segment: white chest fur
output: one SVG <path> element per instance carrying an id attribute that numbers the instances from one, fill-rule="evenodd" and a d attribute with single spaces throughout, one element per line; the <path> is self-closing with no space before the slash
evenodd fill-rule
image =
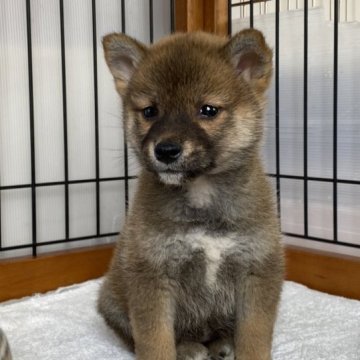
<path id="1" fill-rule="evenodd" d="M 172 268 L 182 264 L 186 261 L 191 261 L 195 252 L 200 251 L 204 253 L 206 267 L 205 272 L 205 280 L 208 286 L 215 287 L 217 281 L 219 269 L 229 255 L 236 253 L 238 259 L 240 259 L 243 266 L 253 262 L 261 262 L 268 254 L 272 252 L 272 242 L 268 242 L 268 234 L 264 231 L 260 231 L 251 235 L 241 235 L 235 232 L 231 232 L 227 233 L 222 236 L 214 235 L 207 231 L 197 228 L 184 234 L 184 233 L 175 234 L 171 236 L 162 237 L 157 234 L 153 236 L 154 241 L 148 241 L 152 238 L 151 234 L 147 239 L 144 245 L 150 261 L 154 262 L 157 267 L 161 267 L 165 263 L 170 264 Z"/>
<path id="2" fill-rule="evenodd" d="M 224 260 L 226 254 L 230 253 L 236 244 L 235 239 L 227 236 L 221 237 L 214 237 L 204 233 L 205 232 L 196 232 L 187 235 L 190 244 L 193 250 L 200 250 L 204 251 L 205 256 L 206 260 L 206 276 L 205 274 L 206 283 L 210 286 L 214 286 L 216 283 L 218 269 Z"/>

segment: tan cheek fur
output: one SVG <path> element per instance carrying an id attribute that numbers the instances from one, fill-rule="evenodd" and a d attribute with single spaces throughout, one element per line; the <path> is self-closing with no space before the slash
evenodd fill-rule
<path id="1" fill-rule="evenodd" d="M 235 124 L 228 133 L 226 139 L 228 145 L 224 145 L 225 150 L 227 148 L 231 150 L 241 149 L 249 147 L 255 140 L 257 135 L 255 130 L 257 126 L 256 122 L 260 120 L 254 119 L 254 115 L 249 112 L 244 111 L 234 115 L 233 120 Z"/>
<path id="2" fill-rule="evenodd" d="M 249 107 L 241 106 L 234 110 L 232 118 L 232 124 L 224 127 L 222 138 L 219 143 L 218 146 L 221 150 L 218 155 L 216 168 L 212 170 L 212 173 L 218 173 L 224 170 L 228 165 L 228 161 L 233 159 L 234 155 L 243 149 L 245 149 L 257 143 L 261 139 L 262 127 L 262 119 L 258 119 L 254 114 L 254 111 Z M 212 131 L 216 134 L 216 128 L 214 123 Z"/>
<path id="3" fill-rule="evenodd" d="M 125 107 L 123 112 L 126 113 L 126 120 L 124 126 L 126 131 L 127 139 L 131 145 L 135 148 L 139 147 L 139 143 L 146 135 L 150 129 L 152 124 L 151 122 L 144 119 L 140 111 L 136 111 Z"/>
<path id="4" fill-rule="evenodd" d="M 219 130 L 219 129 L 226 119 L 227 113 L 225 110 L 221 110 L 220 112 L 215 118 L 211 119 L 203 119 L 201 118 L 197 119 L 197 122 L 200 127 L 205 130 L 205 131 L 210 137 L 215 135 Z"/>

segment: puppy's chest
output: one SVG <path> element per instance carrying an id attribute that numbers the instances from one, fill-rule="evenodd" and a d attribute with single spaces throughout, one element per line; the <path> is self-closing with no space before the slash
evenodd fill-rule
<path id="1" fill-rule="evenodd" d="M 192 284 L 196 287 L 202 285 L 206 285 L 210 287 L 216 286 L 221 278 L 225 276 L 228 269 L 232 264 L 231 258 L 235 254 L 239 254 L 239 243 L 234 235 L 229 235 L 217 236 L 200 232 L 194 232 L 181 236 L 176 236 L 172 244 L 167 247 L 167 252 L 164 258 L 164 265 L 166 266 L 167 272 L 170 276 L 181 282 L 186 282 L 187 285 Z"/>

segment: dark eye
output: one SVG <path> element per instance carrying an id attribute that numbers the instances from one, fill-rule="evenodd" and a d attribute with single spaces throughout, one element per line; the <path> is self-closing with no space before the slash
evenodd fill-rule
<path id="1" fill-rule="evenodd" d="M 203 105 L 200 109 L 200 113 L 201 117 L 206 118 L 211 118 L 215 117 L 218 113 L 219 109 L 216 107 L 211 105 L 205 104 L 207 105 Z"/>
<path id="2" fill-rule="evenodd" d="M 154 117 L 158 115 L 158 109 L 154 106 L 151 106 L 147 107 L 142 110 L 143 116 L 147 119 L 153 118 Z"/>

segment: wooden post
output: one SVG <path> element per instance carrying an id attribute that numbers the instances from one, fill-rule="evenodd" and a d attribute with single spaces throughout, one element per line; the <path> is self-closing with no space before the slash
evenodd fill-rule
<path id="1" fill-rule="evenodd" d="M 227 36 L 228 34 L 228 0 L 175 0 L 175 30 L 180 32 L 203 31 L 214 33 L 218 35 Z"/>

